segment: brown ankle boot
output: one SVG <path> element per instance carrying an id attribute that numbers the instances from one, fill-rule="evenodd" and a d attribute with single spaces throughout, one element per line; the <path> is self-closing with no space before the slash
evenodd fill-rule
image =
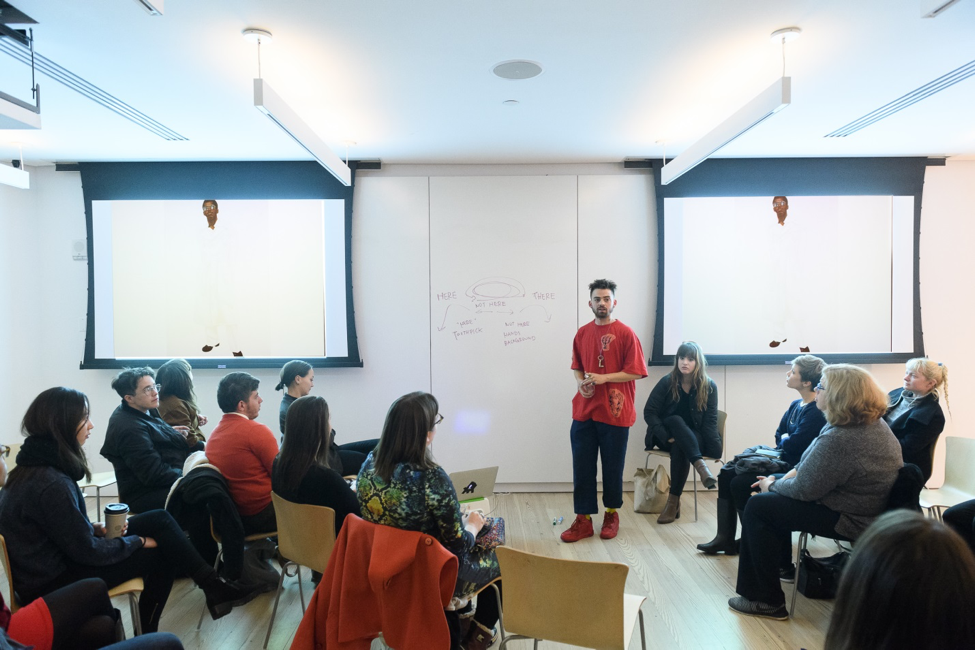
<path id="1" fill-rule="evenodd" d="M 497 638 L 497 634 L 495 630 L 490 630 L 485 627 L 476 621 L 472 621 L 469 632 L 466 636 L 463 646 L 464 650 L 485 650 L 491 646 Z"/>
<path id="2" fill-rule="evenodd" d="M 717 485 L 716 480 L 710 471 L 706 463 L 703 459 L 698 459 L 693 465 L 699 476 L 705 488 L 709 489 L 715 489 Z"/>
<path id="3" fill-rule="evenodd" d="M 668 524 L 673 522 L 680 517 L 680 496 L 669 494 L 665 507 L 658 517 L 657 522 L 659 524 Z"/>

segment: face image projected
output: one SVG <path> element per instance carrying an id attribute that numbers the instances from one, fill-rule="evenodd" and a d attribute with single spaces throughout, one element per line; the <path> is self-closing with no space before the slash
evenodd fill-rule
<path id="1" fill-rule="evenodd" d="M 203 213 L 207 220 L 209 229 L 214 230 L 218 217 L 218 205 L 216 200 L 205 200 L 202 205 Z"/>
<path id="2" fill-rule="evenodd" d="M 774 196 L 772 203 L 773 210 L 777 216 L 779 225 L 783 227 L 787 217 L 788 205 L 788 199 L 784 196 Z"/>

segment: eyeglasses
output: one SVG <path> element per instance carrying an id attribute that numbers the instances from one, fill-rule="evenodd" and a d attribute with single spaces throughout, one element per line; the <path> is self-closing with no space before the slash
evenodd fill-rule
<path id="1" fill-rule="evenodd" d="M 815 391 L 820 392 L 825 390 L 825 386 L 820 381 L 814 388 Z"/>
<path id="2" fill-rule="evenodd" d="M 141 391 L 148 396 L 154 393 L 159 393 L 162 387 L 161 384 L 153 384 L 155 385 L 150 385 L 146 387 Z"/>
<path id="3" fill-rule="evenodd" d="M 0 444 L 0 455 L 4 458 L 9 458 L 10 453 L 12 449 L 8 446 Z"/>
<path id="4" fill-rule="evenodd" d="M 438 413 L 435 420 L 434 425 L 434 426 L 438 425 L 444 420 L 444 416 L 443 415 Z"/>

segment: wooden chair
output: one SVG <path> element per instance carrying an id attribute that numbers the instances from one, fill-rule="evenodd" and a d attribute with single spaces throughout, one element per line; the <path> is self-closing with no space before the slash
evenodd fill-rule
<path id="1" fill-rule="evenodd" d="M 624 589 L 628 567 L 622 564 L 551 558 L 501 546 L 496 549 L 504 586 L 504 606 L 501 623 L 507 634 L 498 648 L 503 650 L 509 641 L 519 639 L 534 639 L 536 649 L 539 639 L 601 650 L 627 650 L 637 618 L 640 624 L 642 647 L 646 650 L 645 626 L 641 608 L 647 597 L 625 594 Z"/>
<path id="2" fill-rule="evenodd" d="M 945 481 L 940 489 L 922 489 L 920 496 L 920 506 L 929 512 L 940 521 L 945 509 L 975 498 L 975 443 L 975 439 L 950 436 L 946 438 Z"/>
<path id="3" fill-rule="evenodd" d="M 214 570 L 218 570 L 224 552 L 222 538 L 215 528 L 212 517 L 211 516 L 210 523 L 211 536 L 218 545 L 218 553 L 214 563 Z M 245 536 L 244 541 L 245 543 L 278 536 L 277 531 L 270 531 Z M 208 608 L 205 602 L 198 622 L 197 631 L 201 629 L 202 623 Z"/>
<path id="4" fill-rule="evenodd" d="M 142 578 L 134 578 L 118 585 L 108 591 L 109 598 L 114 598 L 120 596 L 127 596 L 129 603 L 134 635 L 138 636 L 142 634 L 138 603 L 138 597 L 144 589 L 144 583 Z M 8 582 L 8 596 L 7 603 L 12 613 L 21 608 L 15 597 L 10 561 L 6 541 L 0 534 L 0 557 Z"/>
<path id="5" fill-rule="evenodd" d="M 283 568 L 276 593 L 275 600 L 263 647 L 267 648 L 276 615 L 285 575 L 289 567 L 295 567 L 297 576 L 302 610 L 306 608 L 301 579 L 300 567 L 305 566 L 320 573 L 324 573 L 335 543 L 335 511 L 327 507 L 292 503 L 271 492 L 278 528 L 278 548 L 281 557 L 288 558 Z"/>
<path id="6" fill-rule="evenodd" d="M 721 456 L 724 457 L 725 447 L 725 433 L 727 414 L 719 409 L 717 417 L 717 425 L 718 433 L 721 443 Z M 695 523 L 698 519 L 698 488 L 697 490 L 698 478 L 697 473 L 692 466 L 689 473 L 692 477 L 693 483 Z M 654 455 L 670 458 L 670 452 L 657 449 L 646 449 L 647 455 L 645 463 L 645 468 L 649 469 L 649 461 L 651 456 Z M 719 463 L 722 465 L 726 462 L 720 457 L 709 457 L 705 456 L 703 460 Z"/>

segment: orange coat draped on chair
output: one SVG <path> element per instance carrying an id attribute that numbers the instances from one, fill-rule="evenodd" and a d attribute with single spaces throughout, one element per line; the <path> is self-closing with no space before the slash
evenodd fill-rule
<path id="1" fill-rule="evenodd" d="M 291 646 L 292 650 L 368 650 L 371 640 L 382 632 L 386 643 L 398 650 L 449 650 L 450 640 L 443 608 L 451 601 L 457 577 L 458 559 L 431 536 L 366 522 L 353 514 L 345 520 L 321 582 L 313 595 Z"/>

